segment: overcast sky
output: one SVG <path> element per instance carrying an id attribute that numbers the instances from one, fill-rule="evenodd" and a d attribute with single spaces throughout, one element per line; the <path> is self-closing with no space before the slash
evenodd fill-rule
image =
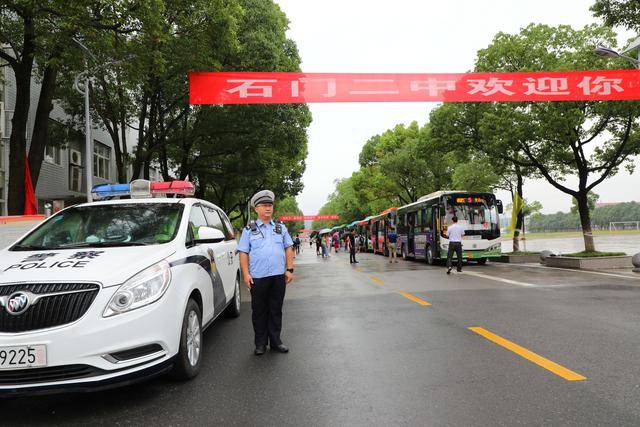
<path id="1" fill-rule="evenodd" d="M 477 50 L 487 47 L 497 32 L 515 33 L 531 22 L 552 25 L 567 24 L 577 28 L 596 21 L 588 10 L 594 0 L 497 0 L 419 1 L 327 0 L 320 2 L 301 0 L 275 0 L 291 21 L 288 36 L 296 42 L 302 59 L 302 72 L 428 73 L 445 72 L 457 73 L 472 70 Z M 358 167 L 358 155 L 365 142 L 371 137 L 401 123 L 408 124 L 415 120 L 422 125 L 427 121 L 429 111 L 439 104 L 433 103 L 338 103 L 334 104 L 309 104 L 314 120 L 308 130 L 309 138 L 307 168 L 303 178 L 304 190 L 297 198 L 300 207 L 305 214 L 315 214 L 335 188 L 334 180 L 350 176 Z M 597 186 L 595 190 L 604 202 L 640 200 L 639 170 L 633 177 L 623 172 Z M 545 213 L 569 210 L 571 198 L 542 180 L 525 183 L 525 199 L 541 201 Z M 626 34 L 621 39 L 622 43 L 632 35 Z M 507 194 L 498 193 L 508 203 Z"/>

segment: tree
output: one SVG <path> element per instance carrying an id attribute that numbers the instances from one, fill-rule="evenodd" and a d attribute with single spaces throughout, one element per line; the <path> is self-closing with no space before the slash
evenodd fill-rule
<path id="1" fill-rule="evenodd" d="M 453 156 L 458 165 L 454 177 L 454 182 L 459 189 L 482 188 L 486 191 L 491 187 L 500 188 L 510 192 L 511 200 L 524 199 L 524 185 L 525 177 L 536 178 L 535 168 L 524 166 L 521 160 L 525 157 L 511 133 L 492 132 L 491 123 L 483 119 L 498 107 L 488 103 L 445 103 L 432 111 L 430 117 L 432 136 L 437 145 L 450 147 L 454 151 Z M 518 252 L 520 240 L 519 236 L 524 224 L 524 213 L 518 212 L 512 242 L 514 252 Z"/>
<path id="2" fill-rule="evenodd" d="M 510 147 L 515 143 L 517 147 L 524 155 L 524 159 L 514 159 L 516 164 L 525 167 L 534 167 L 552 186 L 576 198 L 586 251 L 595 251 L 587 195 L 592 189 L 624 167 L 633 172 L 632 158 L 640 152 L 640 142 L 637 119 L 640 114 L 640 103 L 633 101 L 580 101 L 571 102 L 502 103 L 483 115 L 482 121 L 483 133 L 492 135 L 495 142 Z M 489 47 L 479 52 L 476 67 L 477 71 L 559 71 L 571 69 L 599 69 L 620 67 L 623 63 L 605 60 L 591 53 L 594 46 L 604 41 L 610 46 L 615 46 L 615 35 L 610 29 L 591 25 L 577 31 L 567 26 L 551 27 L 544 25 L 530 25 L 515 35 L 498 33 Z M 578 179 L 577 188 L 569 188 L 564 182 L 567 175 L 575 175 Z"/>
<path id="3" fill-rule="evenodd" d="M 640 2 L 633 0 L 596 0 L 590 9 L 596 17 L 602 18 L 605 24 L 612 27 L 619 26 L 632 30 L 640 31 Z"/>
<path id="4" fill-rule="evenodd" d="M 188 176 L 198 183 L 199 195 L 210 199 L 230 213 L 232 219 L 241 218 L 246 223 L 248 201 L 256 191 L 267 188 L 278 194 L 297 195 L 302 189 L 301 177 L 304 171 L 307 152 L 307 129 L 312 119 L 307 105 L 271 104 L 267 105 L 186 106 L 186 112 L 174 126 L 166 126 L 166 155 L 168 167 L 176 171 L 181 178 Z M 194 71 L 215 69 L 241 71 L 300 71 L 300 59 L 295 43 L 286 37 L 287 19 L 275 3 L 269 0 L 240 0 L 241 13 L 236 17 L 236 43 L 232 49 L 227 49 L 216 66 L 196 64 L 189 68 Z M 214 33 L 207 37 L 211 43 L 219 39 Z"/>
<path id="5" fill-rule="evenodd" d="M 81 0 L 72 2 L 57 0 L 30 1 L 13 0 L 4 2 L 0 11 L 0 43 L 8 45 L 8 50 L 0 49 L 0 59 L 4 60 L 14 74 L 16 82 L 16 104 L 13 111 L 10 140 L 8 207 L 9 214 L 22 214 L 24 207 L 24 172 L 28 118 L 31 101 L 31 84 L 33 75 L 37 76 L 41 86 L 38 98 L 29 153 L 29 162 L 32 183 L 36 186 L 49 134 L 49 114 L 53 107 L 53 101 L 59 73 L 64 67 L 79 69 L 81 53 L 71 39 L 82 31 L 99 33 L 105 29 L 118 30 L 122 27 L 121 16 L 112 13 L 110 2 Z M 133 6 L 126 2 L 122 2 L 120 11 Z"/>

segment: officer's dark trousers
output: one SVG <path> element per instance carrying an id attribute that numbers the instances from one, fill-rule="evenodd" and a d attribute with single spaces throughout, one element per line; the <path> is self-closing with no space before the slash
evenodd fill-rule
<path id="1" fill-rule="evenodd" d="M 457 257 L 457 271 L 462 271 L 462 242 L 450 242 L 449 244 L 447 260 L 447 268 L 451 268 L 453 254 L 455 250 Z"/>
<path id="2" fill-rule="evenodd" d="M 355 247 L 352 246 L 350 249 L 350 263 L 355 263 L 356 261 L 356 252 Z"/>
<path id="3" fill-rule="evenodd" d="M 286 288 L 285 275 L 277 275 L 261 278 L 254 278 L 251 291 L 252 303 L 252 320 L 254 329 L 256 346 L 266 346 L 269 342 L 272 347 L 282 344 L 280 337 L 282 326 L 282 307 Z"/>

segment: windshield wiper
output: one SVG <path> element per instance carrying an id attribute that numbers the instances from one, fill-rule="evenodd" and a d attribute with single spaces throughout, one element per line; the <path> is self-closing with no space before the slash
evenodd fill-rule
<path id="1" fill-rule="evenodd" d="M 136 242 L 92 242 L 94 243 L 86 242 L 72 244 L 60 246 L 59 249 L 68 249 L 90 247 L 110 247 L 139 246 L 146 246 L 148 243 Z"/>
<path id="2" fill-rule="evenodd" d="M 29 245 L 16 245 L 12 247 L 11 246 L 10 250 L 24 251 L 31 250 L 53 250 L 60 249 L 60 247 L 56 246 L 51 246 Z"/>

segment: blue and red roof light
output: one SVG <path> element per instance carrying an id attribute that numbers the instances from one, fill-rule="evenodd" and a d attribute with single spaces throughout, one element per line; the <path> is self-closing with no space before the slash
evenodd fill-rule
<path id="1" fill-rule="evenodd" d="M 94 186 L 91 192 L 93 196 L 98 199 L 122 196 L 131 196 L 131 198 L 149 198 L 164 194 L 176 194 L 186 196 L 192 196 L 196 193 L 193 183 L 186 181 L 152 182 L 145 180 L 135 180 L 128 184 L 102 184 Z"/>

